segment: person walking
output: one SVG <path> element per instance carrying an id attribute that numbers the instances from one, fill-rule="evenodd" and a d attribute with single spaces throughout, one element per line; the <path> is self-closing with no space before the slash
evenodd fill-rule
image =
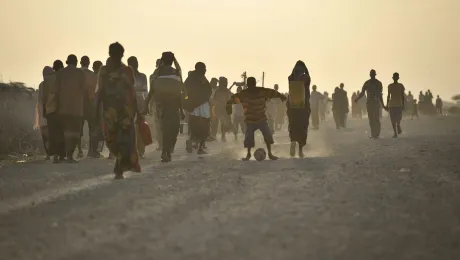
<path id="1" fill-rule="evenodd" d="M 393 83 L 388 86 L 387 106 L 389 110 L 390 118 L 394 134 L 393 138 L 397 138 L 402 132 L 401 123 L 402 119 L 402 115 L 405 108 L 405 88 L 403 84 L 399 83 L 399 73 L 393 73 Z"/>
<path id="2" fill-rule="evenodd" d="M 443 102 L 439 95 L 437 95 L 436 104 L 436 108 L 438 115 L 442 115 L 441 116 L 443 115 Z"/>
<path id="3" fill-rule="evenodd" d="M 102 118 L 105 135 L 106 143 L 111 153 L 115 158 L 115 164 L 114 169 L 115 179 L 123 179 L 123 174 L 127 171 L 140 172 L 141 168 L 139 164 L 139 159 L 138 152 L 136 148 L 136 134 L 135 130 L 136 118 L 138 122 L 144 120 L 143 116 L 139 113 L 137 103 L 134 86 L 135 82 L 134 72 L 130 67 L 123 64 L 122 59 L 124 55 L 124 48 L 120 43 L 116 42 L 109 46 L 109 59 L 106 66 L 100 69 L 98 81 L 97 106 L 96 111 L 102 111 Z"/>
<path id="4" fill-rule="evenodd" d="M 162 55 L 160 65 L 153 74 L 149 93 L 145 103 L 146 112 L 151 112 L 149 106 L 152 100 L 155 99 L 155 111 L 161 126 L 162 142 L 162 149 L 161 162 L 167 163 L 171 162 L 173 153 L 177 140 L 180 128 L 180 121 L 185 118 L 182 101 L 184 93 L 183 94 L 182 79 L 182 73 L 178 62 L 172 52 L 164 52 Z"/>
<path id="5" fill-rule="evenodd" d="M 300 158 L 304 157 L 303 149 L 307 142 L 310 112 L 310 84 L 311 80 L 309 72 L 304 62 L 299 60 L 295 65 L 290 76 L 288 78 L 290 93 L 287 102 L 287 112 L 289 123 L 288 129 L 291 142 L 290 151 L 290 156 L 295 156 L 296 148 L 296 144 L 298 144 L 298 154 Z"/>
<path id="6" fill-rule="evenodd" d="M 189 75 L 184 83 L 188 98 L 185 100 L 184 105 L 185 109 L 189 112 L 189 117 L 188 124 L 190 132 L 190 138 L 186 142 L 186 148 L 189 153 L 193 152 L 193 144 L 197 143 L 197 154 L 205 154 L 205 143 L 210 131 L 210 99 L 212 92 L 210 84 L 205 75 L 206 73 L 206 66 L 202 61 L 195 64 L 195 70 L 189 73 Z"/>
<path id="7" fill-rule="evenodd" d="M 134 73 L 135 81 L 134 90 L 135 88 L 138 111 L 144 111 L 145 99 L 148 93 L 148 87 L 147 78 L 145 74 L 139 71 L 139 65 L 138 60 L 135 56 L 131 56 L 127 61 L 129 66 L 131 67 Z M 136 136 L 138 137 L 136 141 L 138 152 L 140 158 L 144 158 L 145 150 L 145 145 L 139 133 L 139 129 L 136 123 Z"/>
<path id="8" fill-rule="evenodd" d="M 88 92 L 85 83 L 85 76 L 83 71 L 77 67 L 78 59 L 74 54 L 68 56 L 66 63 L 67 63 L 67 67 L 64 68 L 57 73 L 57 82 L 60 94 L 59 96 L 57 112 L 60 117 L 60 120 L 63 125 L 64 132 L 67 162 L 72 163 L 78 162 L 72 157 L 79 142 L 80 142 L 82 126 L 84 117 L 84 97 Z"/>
<path id="9" fill-rule="evenodd" d="M 375 70 L 370 70 L 370 79 L 365 82 L 363 86 L 360 94 L 355 101 L 356 103 L 367 93 L 367 110 L 369 122 L 371 130 L 371 136 L 369 137 L 376 139 L 380 137 L 381 126 L 380 119 L 380 107 L 384 106 L 383 99 L 382 95 L 383 89 L 382 83 L 376 78 L 376 74 L 377 75 Z"/>
<path id="10" fill-rule="evenodd" d="M 314 129 L 318 130 L 319 129 L 320 119 L 320 107 L 321 103 L 324 98 L 322 94 L 317 91 L 317 86 L 313 85 L 310 97 L 311 117 L 312 124 L 313 128 Z"/>

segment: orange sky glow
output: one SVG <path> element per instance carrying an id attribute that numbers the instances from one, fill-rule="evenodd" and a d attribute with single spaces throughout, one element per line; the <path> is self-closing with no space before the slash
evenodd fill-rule
<path id="1" fill-rule="evenodd" d="M 138 57 L 141 71 L 149 75 L 153 72 L 156 60 L 163 51 L 174 51 L 184 71 L 192 70 L 197 61 L 206 62 L 208 69 L 208 77 L 226 76 L 230 82 L 241 80 L 239 76 L 244 71 L 260 80 L 262 72 L 266 72 L 266 88 L 278 83 L 282 91 L 287 91 L 287 77 L 298 59 L 305 61 L 311 73 L 312 83 L 317 85 L 320 91 L 331 91 L 343 81 L 349 93 L 360 89 L 367 78 L 370 69 L 376 69 L 380 80 L 386 85 L 390 83 L 393 72 L 400 72 L 401 82 L 412 92 L 429 89 L 447 99 L 460 92 L 457 76 L 460 68 L 460 0 L 325 0 L 321 1 L 303 0 L 172 0 L 168 1 L 152 0 L 81 0 L 77 1 L 61 0 L 0 0 L 0 5 L 3 11 L 0 20 L 0 72 L 4 81 L 22 81 L 35 88 L 40 82 L 42 68 L 57 59 L 65 60 L 68 54 L 87 55 L 93 60 L 106 61 L 109 44 L 115 41 L 122 43 L 126 50 L 124 60 L 133 55 Z"/>

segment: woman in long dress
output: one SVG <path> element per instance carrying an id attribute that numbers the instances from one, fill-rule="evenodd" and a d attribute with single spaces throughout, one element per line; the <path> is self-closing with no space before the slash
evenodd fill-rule
<path id="1" fill-rule="evenodd" d="M 123 173 L 127 171 L 140 172 L 139 158 L 136 146 L 135 117 L 139 121 L 143 119 L 138 110 L 134 86 L 135 80 L 133 70 L 129 67 L 123 64 L 121 60 L 124 53 L 124 48 L 120 43 L 115 43 L 109 46 L 109 59 L 106 66 L 102 67 L 99 72 L 98 89 L 98 107 L 97 111 L 101 111 L 99 108 L 102 104 L 102 113 L 103 126 L 106 142 L 110 152 L 116 159 L 114 170 L 116 179 L 123 179 Z"/>
<path id="2" fill-rule="evenodd" d="M 310 110 L 310 106 L 309 102 L 310 98 L 310 85 L 311 79 L 307 68 L 304 62 L 299 60 L 296 64 L 291 74 L 288 78 L 290 88 L 290 92 L 287 103 L 287 112 L 289 123 L 288 129 L 291 142 L 290 153 L 291 156 L 295 156 L 296 143 L 299 148 L 298 153 L 299 157 L 304 157 L 303 148 L 306 144 L 308 133 Z M 304 96 L 301 100 L 300 104 L 294 103 L 294 99 L 299 99 L 299 97 L 294 97 L 293 92 L 293 87 L 296 85 L 302 87 L 303 84 L 303 90 Z"/>

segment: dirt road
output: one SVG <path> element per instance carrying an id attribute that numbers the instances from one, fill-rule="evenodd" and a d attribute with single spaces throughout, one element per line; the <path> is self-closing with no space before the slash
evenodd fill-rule
<path id="1" fill-rule="evenodd" d="M 200 159 L 195 155 L 186 155 L 182 140 L 176 150 L 175 159 L 171 164 L 160 164 L 158 152 L 151 152 L 143 164 L 143 173 L 129 174 L 126 180 L 114 181 L 111 174 L 112 164 L 107 159 L 95 160 L 85 159 L 76 165 L 55 165 L 48 163 L 31 163 L 0 167 L 0 259 L 47 259 L 110 259 L 114 260 L 167 259 L 269 260 L 308 259 L 392 260 L 407 259 L 460 259 L 460 118 L 439 118 L 404 122 L 404 135 L 393 140 L 388 121 L 384 122 L 383 139 L 369 140 L 367 120 L 349 122 L 350 130 L 337 132 L 329 121 L 319 131 L 310 132 L 307 159 L 292 159 L 288 157 L 289 144 L 286 132 L 277 134 L 275 152 L 282 157 L 279 161 L 243 162 L 238 159 L 244 154 L 240 143 L 227 142 L 227 149 L 219 142 L 208 145 L 212 154 Z"/>

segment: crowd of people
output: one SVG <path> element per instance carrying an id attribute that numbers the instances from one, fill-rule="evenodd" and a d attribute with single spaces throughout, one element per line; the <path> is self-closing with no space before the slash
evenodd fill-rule
<path id="1" fill-rule="evenodd" d="M 221 141 L 225 142 L 227 134 L 232 132 L 236 141 L 240 130 L 244 135 L 244 146 L 248 153 L 242 160 L 250 160 L 255 143 L 255 131 L 260 130 L 266 143 L 269 160 L 279 159 L 272 152 L 273 136 L 275 132 L 281 130 L 287 117 L 289 135 L 291 142 L 290 155 L 303 157 L 311 118 L 312 129 L 318 130 L 321 122 L 325 121 L 328 113 L 332 112 L 337 129 L 346 128 L 350 102 L 343 83 L 336 87 L 330 98 L 327 92 L 320 93 L 314 84 L 310 92 L 311 77 L 304 62 L 298 60 L 288 78 L 289 93 L 280 93 L 278 84 L 272 89 L 256 86 L 256 79 L 252 77 L 245 78 L 242 82 L 234 82 L 230 87 L 227 77 L 206 79 L 206 65 L 199 61 L 183 81 L 181 66 L 172 52 L 164 52 L 157 61 L 155 70 L 148 80 L 146 74 L 139 72 L 139 60 L 134 56 L 127 58 L 127 65 L 123 64 L 124 48 L 119 42 L 109 45 L 109 57 L 104 64 L 100 61 L 94 61 L 90 71 L 90 57 L 81 56 L 79 69 L 77 56 L 71 55 L 67 56 L 66 67 L 60 59 L 43 69 L 43 81 L 39 86 L 39 96 L 37 104 L 37 121 L 40 126 L 48 160 L 52 158 L 54 163 L 75 163 L 74 154 L 79 158 L 83 157 L 82 139 L 85 122 L 89 132 L 88 157 L 99 158 L 104 145 L 110 150 L 109 158 L 115 159 L 114 173 L 117 179 L 121 179 L 126 171 L 141 172 L 139 159 L 145 156 L 145 145 L 149 143 L 142 126 L 146 121 L 145 115 L 151 115 L 151 124 L 157 140 L 162 162 L 171 162 L 179 133 L 183 131 L 183 121 L 188 123 L 187 153 L 206 154 L 206 142 L 215 141 L 220 128 Z M 431 109 L 433 96 L 429 90 L 416 101 L 410 92 L 406 96 L 404 87 L 399 81 L 399 73 L 393 75 L 393 83 L 389 85 L 386 106 L 382 97 L 383 85 L 376 77 L 376 71 L 371 69 L 370 76 L 360 91 L 353 93 L 351 97 L 351 112 L 353 118 L 362 118 L 367 111 L 372 138 L 378 138 L 380 134 L 382 110 L 388 110 L 396 138 L 402 132 L 401 123 L 404 110 L 411 109 L 411 116 L 418 116 L 418 106 L 421 110 Z M 442 102 L 438 96 L 435 108 L 442 114 Z M 236 85 L 236 93 L 231 92 Z"/>

